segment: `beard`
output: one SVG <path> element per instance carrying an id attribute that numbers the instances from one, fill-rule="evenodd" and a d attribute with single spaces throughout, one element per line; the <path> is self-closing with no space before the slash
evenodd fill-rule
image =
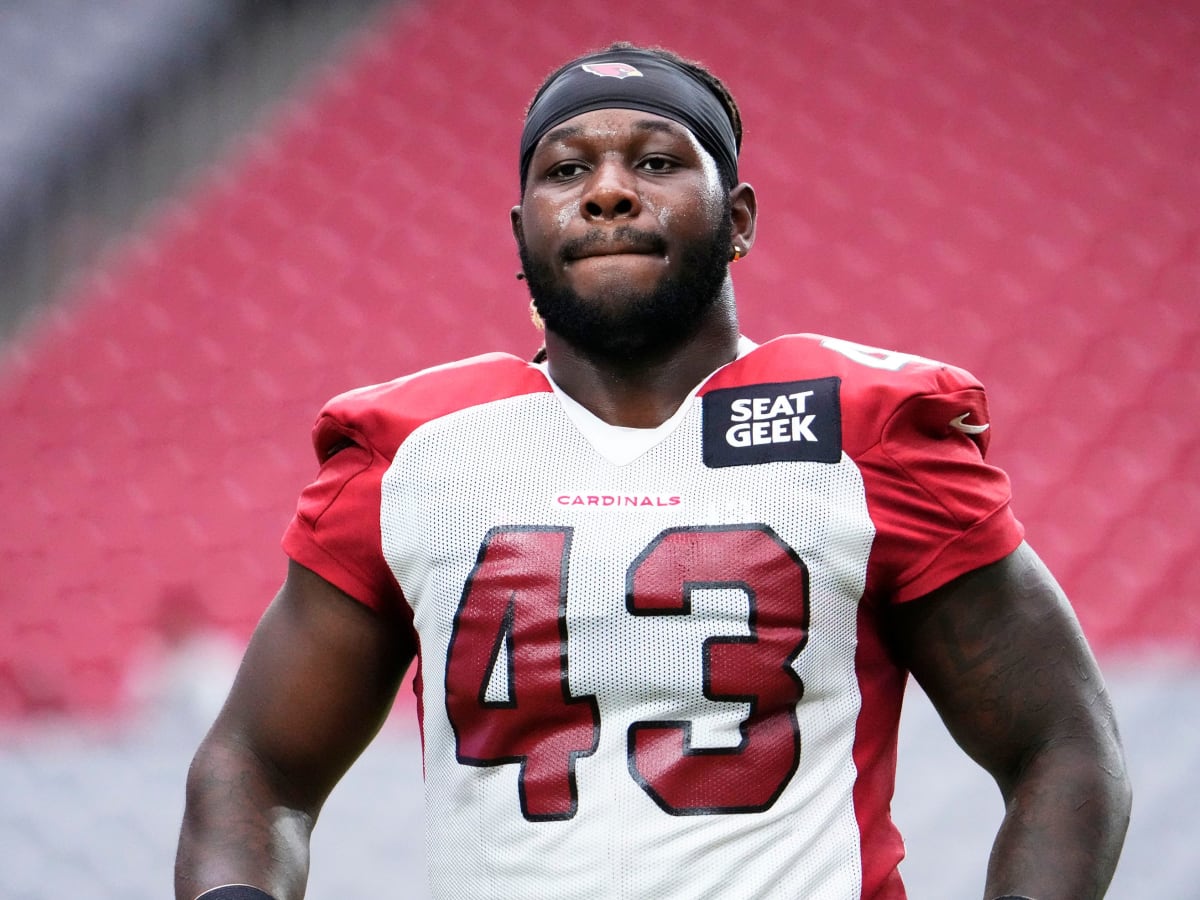
<path id="1" fill-rule="evenodd" d="M 727 203 L 711 235 L 684 245 L 680 250 L 679 265 L 650 291 L 636 291 L 625 285 L 612 285 L 595 296 L 583 297 L 564 281 L 549 262 L 531 258 L 523 241 L 518 244 L 521 262 L 533 303 L 546 328 L 589 355 L 627 362 L 647 353 L 675 348 L 697 333 L 705 313 L 718 302 L 727 277 L 733 227 Z M 616 233 L 618 238 L 655 252 L 664 249 L 660 238 L 625 226 Z M 586 238 L 562 248 L 565 259 L 576 244 L 586 244 Z"/>

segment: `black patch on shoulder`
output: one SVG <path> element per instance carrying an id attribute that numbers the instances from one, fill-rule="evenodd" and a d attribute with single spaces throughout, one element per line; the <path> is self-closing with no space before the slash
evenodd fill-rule
<path id="1" fill-rule="evenodd" d="M 840 397 L 840 378 L 829 377 L 820 379 L 750 385 L 710 391 L 703 396 L 702 417 L 703 460 L 706 466 L 713 468 L 785 461 L 836 463 L 841 460 L 842 440 Z"/>

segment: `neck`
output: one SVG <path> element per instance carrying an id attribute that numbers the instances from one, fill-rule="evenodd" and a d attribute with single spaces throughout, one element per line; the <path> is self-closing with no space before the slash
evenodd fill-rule
<path id="1" fill-rule="evenodd" d="M 546 349 L 549 374 L 562 390 L 602 420 L 613 425 L 644 428 L 656 427 L 671 417 L 696 385 L 718 368 L 736 358 L 739 333 L 735 307 L 730 301 L 712 306 L 695 333 L 679 345 L 650 350 L 636 359 L 613 359 L 590 354 L 551 331 L 546 332 Z"/>

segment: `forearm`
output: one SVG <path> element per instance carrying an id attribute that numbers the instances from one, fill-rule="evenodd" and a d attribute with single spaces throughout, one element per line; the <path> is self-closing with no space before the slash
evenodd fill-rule
<path id="1" fill-rule="evenodd" d="M 1006 813 L 994 844 L 988 868 L 985 898 L 1012 894 L 1044 900 L 1097 900 L 1104 896 L 1116 866 L 1128 824 L 1131 792 L 1118 746 L 1097 748 L 1094 743 L 1079 741 L 1046 747 L 1032 759 L 1006 794 Z"/>
<path id="2" fill-rule="evenodd" d="M 303 897 L 308 873 L 308 850 L 313 817 L 287 802 L 262 764 L 249 752 L 234 745 L 223 746 L 209 739 L 200 749 L 188 774 L 185 810 L 175 868 L 175 900 L 191 900 L 203 891 L 221 884 L 246 883 L 267 891 L 280 900 L 298 900 Z"/>

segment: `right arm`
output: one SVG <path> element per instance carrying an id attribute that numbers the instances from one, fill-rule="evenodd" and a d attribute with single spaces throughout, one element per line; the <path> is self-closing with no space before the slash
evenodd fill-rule
<path id="1" fill-rule="evenodd" d="M 199 748 L 188 773 L 185 810 L 175 869 L 176 900 L 189 900 L 218 884 L 241 883 L 257 886 L 282 900 L 300 900 L 307 882 L 309 835 L 328 793 L 380 729 L 416 648 L 407 622 L 388 619 L 368 609 L 308 569 L 291 562 L 286 581 L 256 629 L 225 706 Z"/>

